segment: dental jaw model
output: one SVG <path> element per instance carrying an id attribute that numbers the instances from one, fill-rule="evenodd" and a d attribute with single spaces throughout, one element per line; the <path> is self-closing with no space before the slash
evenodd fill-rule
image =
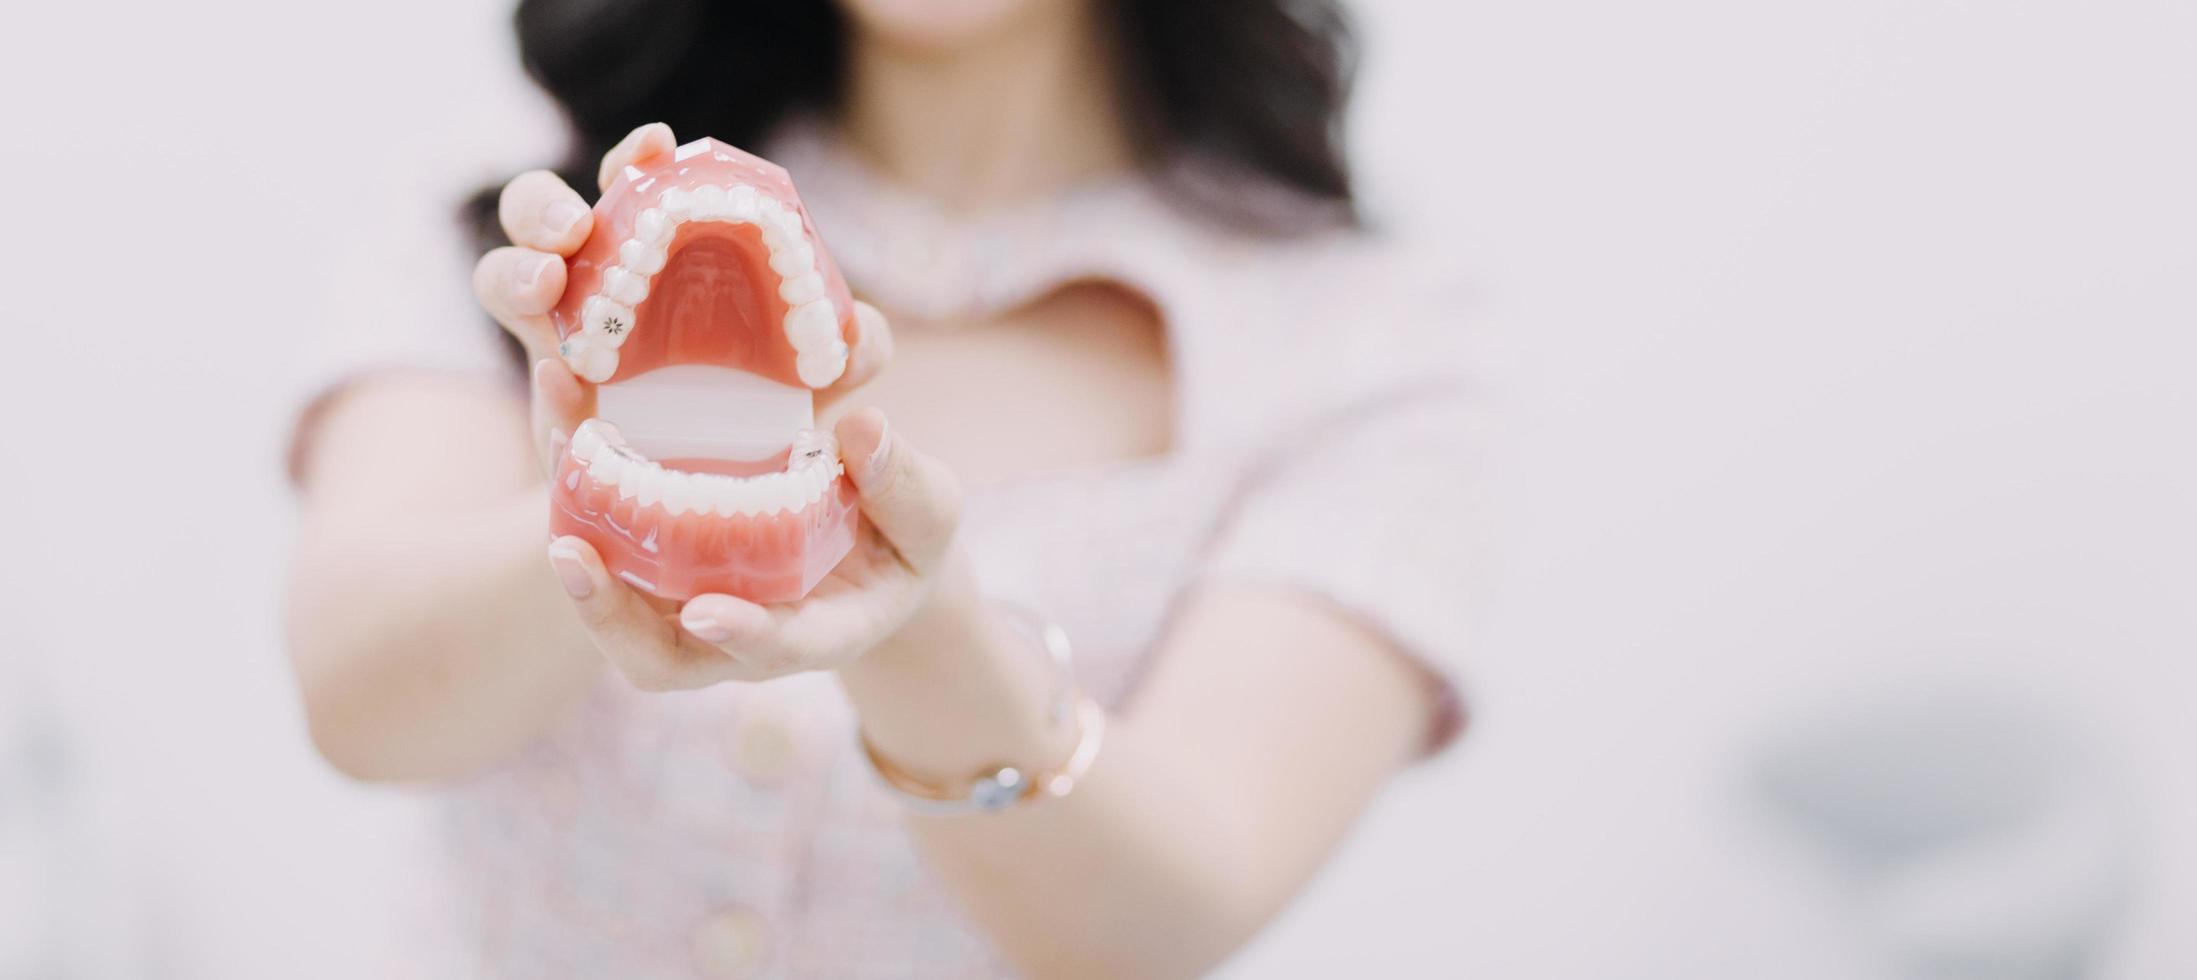
<path id="1" fill-rule="evenodd" d="M 721 592 L 768 604 L 802 598 L 851 550 L 859 518 L 833 435 L 815 422 L 813 393 L 840 378 L 858 329 L 848 288 L 817 238 L 784 169 L 714 139 L 679 146 L 671 160 L 622 170 L 594 209 L 594 233 L 569 261 L 566 292 L 552 315 L 563 342 L 559 352 L 577 376 L 596 385 L 596 413 L 573 434 L 555 466 L 550 532 L 589 540 L 613 574 L 644 591 L 672 601 Z"/>

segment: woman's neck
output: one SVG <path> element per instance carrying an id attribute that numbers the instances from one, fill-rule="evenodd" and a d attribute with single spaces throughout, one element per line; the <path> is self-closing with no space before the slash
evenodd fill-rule
<path id="1" fill-rule="evenodd" d="M 907 46 L 857 32 L 851 43 L 848 97 L 840 121 L 849 143 L 892 181 L 950 207 L 977 211 L 1047 196 L 1070 185 L 1128 169 L 1134 157 L 1116 104 L 1114 71 L 1103 34 L 1091 22 L 1087 4 L 1061 3 L 1058 16 L 1031 16 L 982 39 L 949 49 Z"/>

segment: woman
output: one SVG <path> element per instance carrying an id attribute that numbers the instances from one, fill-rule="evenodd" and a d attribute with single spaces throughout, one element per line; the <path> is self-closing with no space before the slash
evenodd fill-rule
<path id="1" fill-rule="evenodd" d="M 361 779 L 448 782 L 463 924 L 487 972 L 513 975 L 1032 976 L 1166 977 L 1200 975 L 1241 945 L 1299 889 L 1386 777 L 1455 729 L 1444 664 L 1456 653 L 1464 423 L 1449 350 L 1456 332 L 1357 223 L 1337 138 L 1347 70 L 1339 19 L 1327 7 L 1266 0 L 843 0 L 838 5 L 528 0 L 517 17 L 525 62 L 573 122 L 578 150 L 565 171 L 522 174 L 475 213 L 512 242 L 479 258 L 475 294 L 531 363 L 531 400 L 516 399 L 453 308 L 405 355 L 356 365 L 303 419 L 295 460 L 304 512 L 291 585 L 290 640 L 315 742 L 332 764 Z M 585 541 L 547 538 L 543 455 L 586 414 L 587 388 L 558 361 L 545 315 L 591 222 L 577 188 L 705 134 L 750 147 L 786 166 L 856 293 L 871 302 L 848 376 L 824 393 L 871 533 L 829 597 L 769 608 L 718 595 L 662 604 L 610 577 Z M 911 786 L 960 799 L 1003 765 L 1049 774 L 1089 747 L 1099 752 L 1066 796 L 936 815 L 878 781 L 870 755 Z M 1049 711 L 1056 682 L 1040 624 L 1057 624 L 1075 647 L 1074 684 L 1106 711 L 1103 728 Z"/>

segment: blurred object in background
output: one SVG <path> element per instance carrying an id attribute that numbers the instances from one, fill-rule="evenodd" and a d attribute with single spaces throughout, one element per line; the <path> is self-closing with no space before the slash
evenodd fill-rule
<path id="1" fill-rule="evenodd" d="M 1796 721 L 1770 739 L 1756 775 L 1764 797 L 1851 877 L 1843 896 L 1854 904 L 1847 912 L 1896 965 L 1900 976 L 1917 980 L 2061 980 L 2096 975 L 2135 885 L 2135 820 L 2126 794 L 2082 730 L 2019 698 L 1992 696 L 1987 678 L 1967 688 L 1845 699 Z"/>
<path id="2" fill-rule="evenodd" d="M 15 648 L 0 658 L 0 978 L 118 977 L 141 974 L 135 922 L 117 921 L 119 881 L 113 860 L 118 841 L 102 834 L 82 763 L 36 657 L 27 654 L 45 647 Z"/>

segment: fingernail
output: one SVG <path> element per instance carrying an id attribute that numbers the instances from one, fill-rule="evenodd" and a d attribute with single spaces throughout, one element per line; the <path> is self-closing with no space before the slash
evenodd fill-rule
<path id="1" fill-rule="evenodd" d="M 681 623 L 686 630 L 699 638 L 712 642 L 723 642 L 731 640 L 735 634 L 734 627 L 708 612 L 691 605 L 681 611 Z"/>
<path id="2" fill-rule="evenodd" d="M 562 587 L 572 598 L 581 599 L 588 597 L 593 591 L 594 585 L 580 557 L 559 541 L 550 545 L 549 554 L 552 567 Z"/>
<path id="3" fill-rule="evenodd" d="M 552 202 L 545 206 L 542 219 L 545 228 L 554 235 L 563 235 L 571 231 L 580 219 L 587 213 L 587 209 L 577 202 L 561 199 Z"/>
<path id="4" fill-rule="evenodd" d="M 875 476 L 882 468 L 889 453 L 891 441 L 891 431 L 887 420 L 881 419 L 879 441 L 866 460 L 864 472 L 865 477 Z"/>
<path id="5" fill-rule="evenodd" d="M 548 270 L 550 264 L 561 261 L 555 256 L 546 254 L 530 258 L 519 263 L 516 270 L 517 283 L 521 288 L 533 287 Z"/>

